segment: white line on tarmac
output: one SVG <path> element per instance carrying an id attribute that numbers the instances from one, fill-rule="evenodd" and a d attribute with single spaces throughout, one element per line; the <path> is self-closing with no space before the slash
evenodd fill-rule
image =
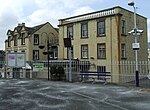
<path id="1" fill-rule="evenodd" d="M 102 101 L 97 99 L 83 94 L 77 92 L 69 91 L 75 94 L 86 98 L 100 102 L 114 107 L 118 108 L 122 110 L 128 110 L 128 109 L 114 104 L 108 102 Z"/>

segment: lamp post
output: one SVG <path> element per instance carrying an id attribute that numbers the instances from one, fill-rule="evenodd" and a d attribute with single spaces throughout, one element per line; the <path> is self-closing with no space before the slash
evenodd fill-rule
<path id="1" fill-rule="evenodd" d="M 49 40 L 49 34 L 45 33 L 47 32 L 43 32 L 41 35 L 41 39 L 44 33 L 45 34 L 47 38 L 47 52 L 45 50 L 43 53 L 45 56 L 47 53 L 48 64 L 48 81 L 50 77 L 49 61 L 50 59 L 50 54 L 54 54 L 52 53 L 54 52 L 50 51 L 50 46 L 53 46 L 51 45 L 53 42 L 52 43 L 53 39 L 50 43 Z M 39 48 L 42 49 L 46 46 L 43 45 L 39 45 Z M 51 34 L 55 35 L 53 33 L 49 33 Z"/>
<path id="2" fill-rule="evenodd" d="M 135 7 L 135 3 L 133 1 L 128 3 L 129 6 L 133 6 L 134 10 L 134 26 L 133 30 L 132 30 L 129 32 L 128 33 L 133 35 L 135 38 L 135 43 L 132 44 L 133 50 L 135 50 L 136 64 L 135 78 L 136 83 L 136 87 L 139 87 L 139 76 L 138 63 L 138 51 L 140 46 L 138 42 L 137 44 L 137 37 L 142 34 L 140 33 L 143 33 L 143 30 L 141 30 L 137 29 L 136 20 L 136 8 L 138 7 Z"/>
<path id="3" fill-rule="evenodd" d="M 69 49 L 69 82 L 72 82 L 72 66 L 71 53 L 72 50 L 70 46 Z"/>

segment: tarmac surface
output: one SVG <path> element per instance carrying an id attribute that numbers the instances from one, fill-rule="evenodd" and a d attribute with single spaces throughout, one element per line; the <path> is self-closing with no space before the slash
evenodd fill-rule
<path id="1" fill-rule="evenodd" d="M 8 80 L 4 79 L 0 79 L 0 110 L 150 110 L 150 92 L 149 92 L 145 90 L 141 90 L 141 88 L 128 87 L 113 85 L 108 85 L 110 84 L 105 85 L 98 83 L 97 84 L 85 83 L 75 82 L 77 83 L 61 82 L 54 81 L 38 80 L 26 80 L 12 79 Z"/>

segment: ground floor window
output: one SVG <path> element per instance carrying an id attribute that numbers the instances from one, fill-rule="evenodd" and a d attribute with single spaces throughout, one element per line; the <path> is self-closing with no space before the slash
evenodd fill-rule
<path id="1" fill-rule="evenodd" d="M 97 66 L 97 71 L 100 72 L 106 72 L 106 66 Z"/>
<path id="2" fill-rule="evenodd" d="M 33 50 L 33 60 L 39 60 L 39 50 Z"/>
<path id="3" fill-rule="evenodd" d="M 88 45 L 81 45 L 81 58 L 83 59 L 87 59 L 88 57 Z"/>
<path id="4" fill-rule="evenodd" d="M 105 43 L 100 43 L 102 44 L 97 44 L 97 58 L 100 59 L 106 59 L 106 47 Z"/>

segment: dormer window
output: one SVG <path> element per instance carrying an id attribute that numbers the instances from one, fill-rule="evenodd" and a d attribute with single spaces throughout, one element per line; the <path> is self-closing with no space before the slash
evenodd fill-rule
<path id="1" fill-rule="evenodd" d="M 21 33 L 21 45 L 25 45 L 25 33 Z"/>
<path id="2" fill-rule="evenodd" d="M 11 36 L 9 36 L 8 39 L 8 47 L 11 47 Z"/>
<path id="3" fill-rule="evenodd" d="M 18 44 L 17 39 L 17 35 L 14 35 L 14 46 L 17 46 L 17 42 Z"/>

